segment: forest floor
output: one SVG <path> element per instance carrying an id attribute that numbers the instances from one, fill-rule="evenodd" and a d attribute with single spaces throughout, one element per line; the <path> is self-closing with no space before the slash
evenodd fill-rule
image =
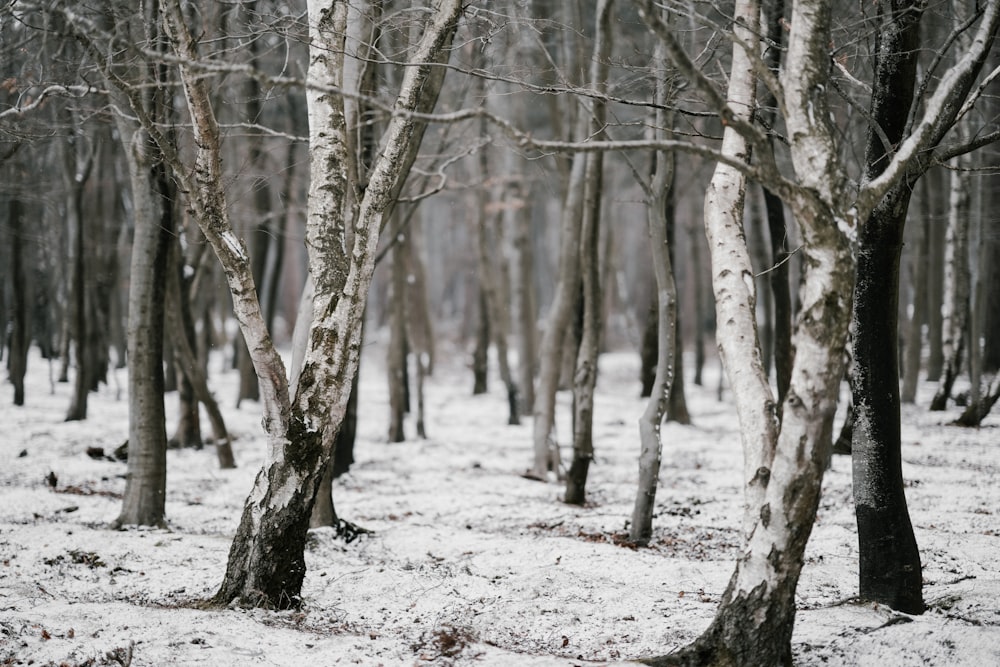
<path id="1" fill-rule="evenodd" d="M 427 386 L 427 439 L 387 444 L 387 397 L 382 347 L 366 349 L 355 465 L 334 487 L 340 515 L 374 532 L 347 544 L 328 529 L 311 533 L 302 608 L 294 612 L 234 609 L 205 611 L 196 606 L 219 586 L 238 517 L 265 452 L 257 403 L 233 409 L 236 375 L 214 358 L 212 382 L 236 441 L 237 470 L 218 470 L 213 449 L 169 451 L 167 529 L 109 530 L 120 509 L 126 463 L 87 455 L 92 447 L 109 454 L 127 438 L 126 371 L 90 398 L 90 420 L 65 424 L 71 386 L 51 383 L 48 363 L 32 356 L 25 408 L 12 407 L 9 384 L 0 397 L 0 665 L 409 665 L 560 666 L 613 663 L 668 652 L 699 635 L 713 615 L 738 553 L 742 458 L 736 416 L 728 395 L 719 403 L 714 381 L 686 390 L 694 425 L 666 424 L 653 544 L 632 549 L 625 538 L 637 477 L 638 362 L 633 354 L 603 355 L 595 418 L 595 452 L 585 508 L 563 504 L 561 486 L 521 478 L 530 461 L 530 422 L 508 427 L 502 386 L 492 377 L 490 394 L 473 397 L 464 353 L 444 354 Z M 926 614 L 911 617 L 855 600 L 858 562 L 849 459 L 837 456 L 825 478 L 822 501 L 798 592 L 793 654 L 797 665 L 1000 665 L 1000 418 L 993 416 L 977 431 L 947 425 L 958 412 L 930 413 L 923 407 L 903 406 L 903 456 L 908 498 L 924 568 Z M 568 396 L 561 394 L 560 440 L 566 441 Z M 176 395 L 168 396 L 168 433 L 176 415 Z"/>

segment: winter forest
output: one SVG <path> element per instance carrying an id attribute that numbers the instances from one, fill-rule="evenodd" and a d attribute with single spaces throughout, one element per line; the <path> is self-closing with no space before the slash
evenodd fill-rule
<path id="1" fill-rule="evenodd" d="M 0 665 L 582 665 L 636 661 L 650 665 L 1000 665 L 1000 456 L 997 439 L 1000 372 L 1000 0 L 465 0 L 90 0 L 0 0 L 0 359 Z"/>

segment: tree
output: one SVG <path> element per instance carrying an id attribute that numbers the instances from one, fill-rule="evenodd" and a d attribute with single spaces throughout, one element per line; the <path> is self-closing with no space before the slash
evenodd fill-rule
<path id="1" fill-rule="evenodd" d="M 886 195 L 858 231 L 857 265 L 854 292 L 853 333 L 854 370 L 852 383 L 854 428 L 852 434 L 853 487 L 859 539 L 860 596 L 908 613 L 924 612 L 920 558 L 905 500 L 901 461 L 898 334 L 899 264 L 910 196 L 918 171 L 913 176 L 900 180 Z M 875 47 L 875 67 L 865 159 L 867 180 L 879 176 L 888 163 L 891 149 L 903 139 L 915 90 L 922 3 L 895 0 L 879 3 Z"/>
<path id="2" fill-rule="evenodd" d="M 657 326 L 656 345 L 656 370 L 650 390 L 650 398 L 639 421 L 640 447 L 638 488 L 629 529 L 629 539 L 641 545 L 648 544 L 652 536 L 652 523 L 661 458 L 662 444 L 660 429 L 667 410 L 674 372 L 676 340 L 676 310 L 677 294 L 667 234 L 667 208 L 665 199 L 672 196 L 671 189 L 676 158 L 673 153 L 661 152 L 654 155 L 654 173 L 647 190 L 647 226 L 656 283 Z M 659 139 L 665 138 L 673 119 L 661 109 L 654 113 L 654 127 Z M 655 85 L 655 101 L 662 107 L 666 107 L 668 86 L 666 81 L 659 79 Z M 663 53 L 658 53 L 657 63 L 664 60 Z"/>
<path id="3" fill-rule="evenodd" d="M 324 439 L 337 432 L 343 420 L 358 359 L 365 298 L 371 282 L 379 229 L 415 155 L 421 133 L 412 114 L 432 111 L 443 79 L 443 68 L 462 8 L 457 0 L 437 1 L 410 61 L 417 64 L 406 69 L 383 142 L 366 187 L 352 210 L 347 210 L 347 131 L 343 112 L 344 48 L 347 18 L 347 3 L 310 3 L 310 135 L 312 173 L 307 239 L 314 290 L 313 320 L 304 362 L 293 395 L 289 391 L 282 363 L 262 322 L 246 255 L 228 224 L 218 162 L 218 128 L 212 115 L 205 81 L 197 76 L 195 47 L 176 2 L 168 5 L 166 15 L 174 47 L 184 60 L 181 70 L 199 147 L 195 197 L 198 219 L 227 272 L 237 312 L 261 385 L 270 452 L 246 505 L 231 551 L 226 576 L 214 600 L 222 605 L 232 601 L 285 608 L 297 605 L 305 571 L 303 553 L 310 512 L 323 469 L 331 454 Z M 353 251 L 348 254 L 344 234 L 349 222 L 354 229 Z"/>
<path id="4" fill-rule="evenodd" d="M 602 302 L 599 251 L 601 207 L 603 183 L 603 152 L 586 155 L 586 165 L 583 179 L 584 197 L 579 243 L 580 285 L 582 316 L 582 329 L 573 382 L 573 456 L 566 480 L 565 503 L 583 505 L 586 497 L 586 484 L 590 464 L 594 456 L 593 429 L 594 392 L 597 381 Z M 595 11 L 595 33 L 591 82 L 596 91 L 605 92 L 608 76 L 608 60 L 611 50 L 611 36 L 612 0 L 600 0 Z M 607 110 L 603 101 L 594 100 L 590 121 L 599 139 L 606 124 Z"/>
<path id="5" fill-rule="evenodd" d="M 540 360 L 539 374 L 535 397 L 533 432 L 533 463 L 526 476 L 533 479 L 546 480 L 549 470 L 559 475 L 560 458 L 558 444 L 552 437 L 561 360 L 566 352 L 564 345 L 577 305 L 581 277 L 580 248 L 583 219 L 587 215 L 586 200 L 588 189 L 593 192 L 600 173 L 585 153 L 577 153 L 573 157 L 567 183 L 566 194 L 561 213 L 560 231 L 559 272 L 555 293 L 549 311 L 539 352 Z M 601 57 L 602 39 L 595 38 L 589 80 L 590 85 L 597 90 L 601 87 L 607 70 Z M 604 130 L 595 109 L 591 114 L 580 113 L 575 134 L 581 140 Z M 607 12 L 606 1 L 601 3 Z M 602 28 L 598 21 L 597 30 Z"/>
<path id="6" fill-rule="evenodd" d="M 175 194 L 162 153 L 165 142 L 155 141 L 148 128 L 120 114 L 115 117 L 127 161 L 133 206 L 134 228 L 130 274 L 127 333 L 129 382 L 128 476 L 121 511 L 113 525 L 165 525 L 165 514 L 167 441 L 163 401 L 164 387 L 163 353 L 165 288 L 168 269 L 168 254 L 174 228 L 173 202 Z M 133 68 L 121 63 L 108 64 L 115 70 L 106 70 L 106 79 L 120 83 L 124 89 L 115 98 L 122 108 L 130 107 L 153 125 L 169 122 L 163 67 L 141 61 Z M 164 48 L 159 21 L 153 9 L 147 6 L 143 15 L 134 15 L 124 22 L 125 33 L 138 43 L 141 25 L 150 31 L 146 36 L 154 50 Z"/>
<path id="7" fill-rule="evenodd" d="M 970 48 L 946 74 L 922 107 L 923 112 L 879 175 L 860 184 L 854 193 L 839 157 L 827 99 L 832 4 L 823 0 L 798 0 L 792 7 L 785 67 L 777 80 L 756 64 L 758 5 L 754 1 L 736 3 L 733 56 L 727 96 L 722 95 L 680 48 L 668 26 L 657 16 L 652 2 L 639 3 L 644 18 L 665 45 L 674 64 L 710 102 L 725 124 L 720 159 L 706 197 L 705 222 L 710 241 L 720 349 L 737 405 L 744 445 L 747 499 L 744 521 L 746 544 L 713 622 L 701 637 L 677 653 L 648 660 L 648 664 L 791 664 L 791 635 L 795 610 L 794 593 L 819 497 L 825 458 L 821 445 L 824 418 L 834 407 L 843 370 L 842 351 L 851 310 L 852 258 L 847 234 L 858 221 L 866 219 L 892 188 L 925 160 L 962 111 L 980 95 L 974 88 L 979 59 L 988 51 L 997 27 L 998 2 L 986 6 Z M 754 316 L 754 281 L 742 228 L 745 172 L 758 176 L 790 206 L 801 228 L 804 273 L 793 343 L 796 353 L 779 426 L 776 405 L 764 373 Z M 781 102 L 794 179 L 779 177 L 766 137 L 750 122 L 755 74 L 763 79 Z M 752 145 L 756 163 L 746 167 Z"/>
<path id="8" fill-rule="evenodd" d="M 14 388 L 13 403 L 17 406 L 24 406 L 25 396 L 24 380 L 27 370 L 27 358 L 31 340 L 30 333 L 31 327 L 29 303 L 32 295 L 31 282 L 27 277 L 27 268 L 24 261 L 28 244 L 26 240 L 27 235 L 24 226 L 24 204 L 17 195 L 9 196 L 7 204 L 7 218 L 10 228 L 11 244 L 10 283 L 12 287 L 12 302 L 13 320 L 10 335 L 8 363 L 10 380 Z"/>

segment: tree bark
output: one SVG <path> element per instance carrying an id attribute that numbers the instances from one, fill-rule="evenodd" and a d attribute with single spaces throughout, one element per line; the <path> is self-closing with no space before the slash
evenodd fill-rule
<path id="1" fill-rule="evenodd" d="M 969 295 L 970 291 L 968 234 L 970 214 L 969 189 L 969 175 L 962 170 L 968 165 L 968 157 L 962 156 L 955 160 L 955 169 L 950 170 L 948 223 L 945 247 L 944 299 L 942 309 L 942 341 L 943 367 L 937 390 L 930 405 L 931 411 L 940 411 L 946 408 L 955 381 L 961 370 L 965 338 L 969 315 Z"/>
<path id="2" fill-rule="evenodd" d="M 549 470 L 559 475 L 559 446 L 552 436 L 555 418 L 555 405 L 560 373 L 560 366 L 565 350 L 564 342 L 575 314 L 580 287 L 580 252 L 581 228 L 585 211 L 588 155 L 584 153 L 576 153 L 573 157 L 567 184 L 566 198 L 563 206 L 560 230 L 559 272 L 555 292 L 547 320 L 540 350 L 540 364 L 534 412 L 533 437 L 533 464 L 525 476 L 533 479 L 546 480 Z M 600 73 L 607 69 L 599 54 L 603 40 L 595 38 L 589 83 L 596 89 L 605 85 Z M 582 138 L 604 129 L 591 118 L 581 114 L 576 134 Z M 601 0 L 599 8 L 607 4 L 607 0 Z"/>
<path id="3" fill-rule="evenodd" d="M 676 356 L 676 310 L 677 296 L 667 232 L 667 198 L 671 196 L 675 158 L 674 153 L 660 152 L 655 154 L 655 168 L 648 192 L 647 227 L 656 286 L 656 368 L 646 408 L 639 420 L 640 449 L 638 486 L 629 529 L 629 539 L 640 545 L 648 545 L 652 537 L 652 523 L 662 452 L 661 427 L 668 405 Z M 661 138 L 667 138 L 667 128 L 672 124 L 672 116 L 661 109 L 655 113 L 654 127 Z M 668 100 L 667 83 L 659 79 L 656 84 L 656 100 L 663 108 Z M 656 62 L 665 60 L 661 51 Z"/>
<path id="4" fill-rule="evenodd" d="M 407 399 L 408 379 L 406 371 L 407 359 L 406 315 L 405 299 L 406 281 L 405 247 L 408 242 L 406 238 L 407 232 L 399 228 L 399 216 L 396 214 L 394 223 L 390 223 L 394 244 L 391 256 L 388 307 L 389 321 L 389 340 L 386 352 L 386 365 L 389 399 L 388 442 L 396 443 L 405 441 L 405 415 L 408 410 Z"/>
<path id="5" fill-rule="evenodd" d="M 901 465 L 898 329 L 899 269 L 905 223 L 914 180 L 903 179 L 887 193 L 859 230 L 853 318 L 854 375 L 853 380 L 854 425 L 852 441 L 853 487 L 859 539 L 859 576 L 861 597 L 913 615 L 924 612 L 920 558 L 906 504 Z M 869 128 L 866 152 L 866 179 L 874 179 L 885 170 L 891 148 L 903 139 L 915 88 L 922 3 L 912 0 L 887 0 L 880 4 L 875 49 L 875 67 L 870 117 L 880 130 Z"/>
<path id="6" fill-rule="evenodd" d="M 94 373 L 93 365 L 95 361 L 87 345 L 94 336 L 95 324 L 88 311 L 90 275 L 87 238 L 94 230 L 85 230 L 85 217 L 83 207 L 83 197 L 84 189 L 94 162 L 94 154 L 92 150 L 86 156 L 78 157 L 78 149 L 75 145 L 63 147 L 67 154 L 64 180 L 68 190 L 67 204 L 67 217 L 75 226 L 72 261 L 72 282 L 70 312 L 72 323 L 70 329 L 73 333 L 74 353 L 76 364 L 73 395 L 65 421 L 78 421 L 87 419 L 88 396 L 91 390 L 91 377 Z"/>
<path id="7" fill-rule="evenodd" d="M 477 321 L 475 345 L 472 358 L 472 367 L 474 383 L 472 395 L 485 394 L 488 390 L 488 353 L 490 341 L 490 328 L 489 309 L 487 303 L 486 291 L 480 277 L 480 283 L 478 291 L 478 302 L 476 309 Z"/>
<path id="8" fill-rule="evenodd" d="M 919 209 L 918 228 L 914 234 L 917 248 L 910 261 L 909 272 L 912 294 L 912 311 L 906 325 L 903 377 L 900 398 L 901 403 L 915 404 L 919 380 L 923 347 L 923 326 L 928 319 L 928 266 L 930 250 L 930 200 L 928 183 L 926 176 L 918 183 Z"/>
<path id="9" fill-rule="evenodd" d="M 305 572 L 303 553 L 311 509 L 324 467 L 331 454 L 327 447 L 343 423 L 352 381 L 359 361 L 364 308 L 373 273 L 379 232 L 414 158 L 423 131 L 410 112 L 431 112 L 441 87 L 445 69 L 434 65 L 446 62 L 462 8 L 459 0 L 438 0 L 428 22 L 404 76 L 385 135 L 382 152 L 375 161 L 367 186 L 352 214 L 353 248 L 349 255 L 344 244 L 347 221 L 347 146 L 342 97 L 314 90 L 309 91 L 311 176 L 307 245 L 315 294 L 309 342 L 293 399 L 289 400 L 283 366 L 268 337 L 256 334 L 261 312 L 253 293 L 245 251 L 232 252 L 232 232 L 227 224 L 212 244 L 230 273 L 233 292 L 247 295 L 240 311 L 242 328 L 256 344 L 250 345 L 265 399 L 265 425 L 269 435 L 269 454 L 246 505 L 230 554 L 226 576 L 214 600 L 218 604 L 238 603 L 286 608 L 297 605 Z M 342 85 L 346 3 L 310 3 L 310 78 L 337 87 Z M 209 99 L 198 78 L 186 76 L 184 82 L 192 114 L 208 134 L 197 143 L 209 151 L 214 145 L 214 119 L 203 105 Z M 182 40 L 190 42 L 177 10 L 172 22 Z M 200 201 L 224 216 L 223 198 Z M 221 195 L 220 180 L 214 179 L 213 194 Z"/>
<path id="10" fill-rule="evenodd" d="M 10 337 L 8 365 L 9 378 L 14 388 L 13 402 L 15 406 L 23 406 L 25 401 L 25 377 L 27 370 L 27 361 L 31 338 L 31 302 L 34 291 L 27 275 L 28 268 L 25 264 L 28 234 L 24 231 L 24 205 L 18 197 L 14 196 L 8 200 L 8 221 L 11 231 L 11 261 L 12 311 L 13 319 Z"/>
<path id="11" fill-rule="evenodd" d="M 777 404 L 780 410 L 788 390 L 794 357 L 794 350 L 791 345 L 792 333 L 792 305 L 791 301 L 789 256 L 787 244 L 787 228 L 783 203 L 779 196 L 766 187 L 762 187 L 770 247 L 770 265 L 767 269 L 772 299 L 772 356 L 777 388 Z M 775 74 L 779 70 L 784 31 L 782 24 L 784 16 L 784 0 L 763 0 L 762 5 L 762 17 L 768 45 L 764 52 L 765 63 Z M 760 115 L 766 126 L 773 127 L 777 115 L 777 101 L 772 91 L 764 87 L 760 102 Z M 769 133 L 769 141 L 773 147 L 773 135 Z"/>
<path id="12" fill-rule="evenodd" d="M 819 444 L 823 416 L 834 403 L 843 371 L 842 348 L 849 318 L 852 259 L 847 238 L 832 219 L 831 202 L 840 201 L 846 180 L 838 170 L 824 97 L 813 95 L 826 73 L 829 8 L 821 2 L 796 3 L 789 42 L 788 64 L 782 79 L 793 166 L 802 189 L 796 189 L 791 203 L 802 227 L 805 279 L 796 331 L 797 354 L 779 432 L 775 403 L 763 369 L 755 321 L 753 272 L 742 229 L 745 176 L 728 164 L 718 164 L 706 197 L 705 220 L 711 250 L 720 350 L 736 400 L 744 442 L 746 498 L 743 526 L 747 543 L 713 622 L 698 641 L 676 653 L 648 660 L 646 664 L 790 665 L 795 604 L 794 593 L 818 502 L 823 469 Z M 740 1 L 736 6 L 735 30 L 741 42 L 734 45 L 726 112 L 732 120 L 724 130 L 723 154 L 746 161 L 750 149 L 733 127 L 747 121 L 755 99 L 752 59 L 742 49 L 755 47 L 759 12 L 757 3 Z M 666 41 L 673 39 L 662 24 L 656 32 Z M 643 4 L 645 19 L 650 22 L 652 3 Z M 675 64 L 691 67 L 671 51 Z"/>
<path id="13" fill-rule="evenodd" d="M 517 257 L 517 265 L 515 290 L 518 307 L 517 318 L 519 333 L 518 341 L 520 402 L 519 410 L 521 415 L 531 415 L 535 401 L 534 382 L 537 364 L 536 360 L 537 354 L 536 298 L 534 280 L 534 241 L 532 231 L 532 220 L 524 190 L 526 186 L 517 184 L 513 193 L 511 205 L 517 207 L 514 212 L 515 224 L 514 244 Z"/>

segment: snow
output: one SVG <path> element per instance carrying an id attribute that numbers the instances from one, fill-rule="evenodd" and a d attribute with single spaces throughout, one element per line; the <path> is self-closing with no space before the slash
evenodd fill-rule
<path id="1" fill-rule="evenodd" d="M 71 386 L 51 383 L 48 363 L 33 355 L 24 408 L 13 407 L 5 385 L 0 415 L 0 664 L 122 664 L 131 650 L 131 665 L 568 665 L 613 662 L 666 652 L 696 637 L 711 620 L 739 550 L 742 454 L 733 406 L 715 401 L 715 368 L 707 368 L 705 388 L 687 384 L 694 426 L 666 425 L 653 546 L 637 550 L 619 545 L 634 501 L 639 446 L 637 421 L 646 404 L 638 398 L 637 361 L 634 354 L 603 355 L 595 405 L 595 455 L 585 508 L 562 504 L 560 487 L 519 477 L 531 462 L 531 423 L 507 427 L 505 389 L 494 375 L 488 395 L 473 397 L 464 352 L 443 348 L 426 387 L 428 440 L 385 443 L 387 400 L 382 347 L 365 348 L 356 464 L 334 487 L 340 515 L 376 532 L 346 545 L 327 529 L 311 533 L 301 611 L 198 609 L 221 582 L 230 541 L 266 448 L 257 404 L 232 409 L 237 377 L 214 358 L 211 380 L 233 434 L 238 470 L 218 470 L 212 450 L 170 450 L 167 504 L 169 529 L 111 531 L 106 527 L 119 513 L 125 463 L 88 457 L 87 447 L 102 447 L 108 454 L 127 437 L 127 402 L 114 392 L 125 372 L 89 399 L 90 420 L 65 424 Z M 945 425 L 957 415 L 903 406 L 904 468 L 911 514 L 923 557 L 927 614 L 911 617 L 856 601 L 857 553 L 848 459 L 837 457 L 827 479 L 799 590 L 793 651 L 798 665 L 1000 665 L 1000 457 L 996 415 L 977 431 Z M 567 439 L 569 396 L 560 394 L 559 435 Z M 167 415 L 176 416 L 176 396 L 170 395 Z M 59 477 L 54 490 L 44 481 L 50 471 Z M 924 385 L 924 405 L 935 387 Z"/>

